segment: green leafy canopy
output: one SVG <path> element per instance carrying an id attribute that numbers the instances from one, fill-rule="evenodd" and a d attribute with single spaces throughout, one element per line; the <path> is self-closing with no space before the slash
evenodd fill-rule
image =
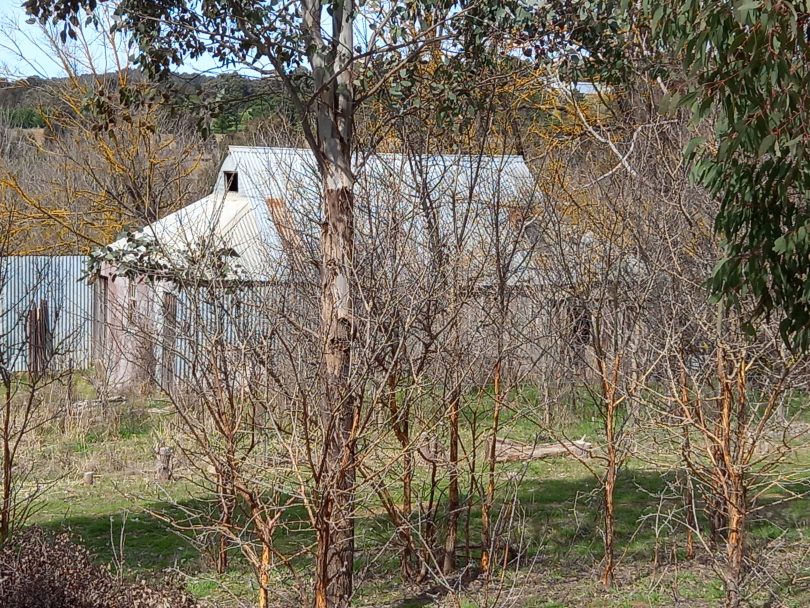
<path id="1" fill-rule="evenodd" d="M 693 163 L 693 177 L 721 202 L 715 226 L 725 245 L 725 258 L 717 267 L 709 284 L 715 298 L 754 297 L 756 318 L 778 313 L 782 337 L 798 350 L 810 348 L 810 165 L 807 154 L 810 118 L 810 18 L 807 1 L 767 0 L 669 0 L 662 2 L 644 1 L 658 40 L 678 53 L 690 78 L 687 90 L 673 103 L 690 109 L 695 124 L 711 121 L 713 138 L 693 138 L 684 152 Z"/>

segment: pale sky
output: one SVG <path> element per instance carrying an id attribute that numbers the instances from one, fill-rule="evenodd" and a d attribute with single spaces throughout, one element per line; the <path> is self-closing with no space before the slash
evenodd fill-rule
<path id="1" fill-rule="evenodd" d="M 0 0 L 0 77 L 8 77 L 15 78 L 36 75 L 44 78 L 63 76 L 65 71 L 45 35 L 36 24 L 30 25 L 26 23 L 27 16 L 22 6 L 22 0 Z M 87 46 L 91 51 L 93 63 L 97 72 L 111 71 L 116 69 L 116 63 L 108 45 L 101 36 L 88 31 L 87 35 L 92 37 L 88 39 Z M 219 71 L 215 62 L 211 59 L 204 58 L 184 65 L 180 72 Z M 83 67 L 89 60 L 82 57 L 76 67 L 77 71 L 84 72 L 89 71 Z M 77 57 L 85 56 L 86 52 L 78 52 Z"/>
<path id="2" fill-rule="evenodd" d="M 36 26 L 31 26 L 24 23 L 27 18 L 19 0 L 0 0 L 0 76 L 28 76 L 32 75 L 51 76 L 59 76 L 62 70 L 43 47 L 47 46 L 39 39 L 39 33 Z"/>

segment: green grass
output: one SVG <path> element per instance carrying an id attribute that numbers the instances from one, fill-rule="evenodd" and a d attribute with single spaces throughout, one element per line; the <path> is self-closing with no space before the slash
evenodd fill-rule
<path id="1" fill-rule="evenodd" d="M 653 515 L 678 506 L 659 498 L 674 475 L 632 459 L 621 473 L 616 490 L 616 540 L 621 558 L 618 588 L 607 593 L 596 580 L 602 552 L 602 514 L 597 482 L 584 466 L 573 459 L 559 458 L 500 465 L 499 501 L 493 516 L 503 513 L 514 491 L 520 506 L 517 520 L 507 527 L 510 537 L 525 546 L 524 569 L 509 575 L 509 582 L 521 590 L 521 605 L 549 608 L 562 606 L 609 607 L 672 606 L 675 595 L 687 606 L 719 606 L 724 591 L 713 571 L 702 562 L 683 563 L 684 537 L 679 531 L 656 534 Z M 31 522 L 51 529 L 68 529 L 85 544 L 100 563 L 113 564 L 121 555 L 122 527 L 124 575 L 140 578 L 158 577 L 169 568 L 185 573 L 187 589 L 198 597 L 225 604 L 233 603 L 231 597 L 254 598 L 255 580 L 245 561 L 234 551 L 231 570 L 223 577 L 213 573 L 210 559 L 203 547 L 175 531 L 163 520 L 182 520 L 184 511 L 210 508 L 210 498 L 189 484 L 178 482 L 167 485 L 168 497 L 151 482 L 153 466 L 152 441 L 156 419 L 136 412 L 123 414 L 114 437 L 104 430 L 90 429 L 67 450 L 80 459 L 94 458 L 102 464 L 98 481 L 93 487 L 83 486 L 75 473 L 59 481 Z M 366 577 L 358 590 L 357 606 L 393 605 L 401 608 L 431 605 L 432 598 L 400 581 L 398 555 L 385 545 L 395 530 L 376 497 L 371 492 L 362 497 L 357 542 L 358 550 L 357 569 Z M 781 502 L 785 492 L 774 488 L 763 500 L 763 509 L 750 521 L 750 541 L 753 549 L 778 538 L 796 541 L 810 529 L 810 500 Z M 504 436 L 531 443 L 541 431 L 523 408 L 506 408 L 502 419 Z M 277 550 L 289 554 L 313 542 L 313 533 L 296 525 L 307 516 L 298 507 L 285 516 L 290 529 L 275 539 Z M 464 415 L 487 427 L 492 395 L 483 392 L 480 399 L 466 399 Z M 566 426 L 568 436 L 598 437 L 598 424 L 589 418 Z M 791 490 L 806 491 L 810 452 L 804 452 L 790 466 L 801 476 Z M 476 506 L 459 522 L 462 530 L 469 528 L 474 542 L 480 529 L 480 508 Z M 424 498 L 428 469 L 423 466 L 417 472 L 414 491 Z M 483 605 L 479 591 L 462 591 L 462 606 Z M 279 590 L 293 587 L 288 572 L 280 569 L 273 574 Z M 292 564 L 301 573 L 311 572 L 312 558 L 305 553 Z M 107 471 L 108 454 L 124 455 L 125 466 Z M 446 487 L 440 486 L 439 524 L 446 521 Z M 532 403 L 531 391 L 510 395 L 510 400 Z M 656 570 L 651 563 L 657 549 L 666 568 Z M 799 590 L 787 590 L 797 602 L 804 601 Z M 57 451 L 57 435 L 45 448 Z M 480 549 L 470 550 L 471 561 L 478 560 Z M 398 501 L 399 484 L 393 484 L 393 498 Z"/>
<path id="2" fill-rule="evenodd" d="M 234 556 L 234 570 L 223 578 L 212 574 L 209 563 L 195 546 L 150 512 L 177 519 L 182 515 L 177 508 L 160 498 L 155 488 L 148 482 L 131 483 L 120 480 L 104 480 L 89 488 L 71 483 L 58 489 L 37 515 L 36 522 L 55 529 L 67 529 L 80 538 L 101 563 L 113 563 L 119 548 L 121 528 L 125 530 L 124 547 L 125 574 L 145 578 L 171 567 L 188 573 L 187 589 L 198 597 L 224 600 L 222 586 L 242 597 L 252 597 L 252 576 L 242 560 Z M 581 498 L 593 491 L 595 482 L 576 467 L 582 466 L 568 460 L 550 460 L 530 463 L 527 479 L 518 490 L 525 520 L 521 527 L 531 556 L 539 559 L 547 571 L 564 571 L 573 564 L 585 569 L 583 576 L 591 577 L 601 555 L 600 522 L 596 505 Z M 652 528 L 637 528 L 641 516 L 657 506 L 654 498 L 642 499 L 638 487 L 652 493 L 663 487 L 664 480 L 657 474 L 629 467 L 617 488 L 617 543 L 626 551 L 621 568 L 632 571 L 634 562 L 647 569 L 655 541 Z M 387 579 L 362 587 L 357 604 L 371 606 L 385 599 L 393 604 L 400 593 L 396 558 L 392 556 L 386 562 L 377 564 L 378 578 L 388 573 Z M 375 547 L 392 532 L 386 517 L 364 518 L 358 523 L 360 556 L 358 568 L 364 564 L 363 550 Z M 629 588 L 616 593 L 609 606 L 668 606 L 671 595 Z M 697 601 L 716 601 L 723 593 L 717 582 L 705 578 L 680 581 L 682 597 Z M 311 533 L 296 533 L 280 539 L 279 550 L 290 550 L 312 540 Z M 752 529 L 752 539 L 774 538 L 776 528 L 766 522 Z M 199 506 L 191 503 L 189 488 L 179 485 L 173 488 L 173 497 L 186 507 Z M 526 603 L 539 606 L 568 605 L 555 600 L 542 600 L 546 603 Z M 474 534 L 480 525 L 476 508 L 471 528 Z M 305 558 L 297 564 L 303 571 L 310 565 Z M 468 605 L 476 605 L 473 597 Z"/>
<path id="3" fill-rule="evenodd" d="M 91 452 L 94 445 L 101 443 L 104 439 L 104 433 L 92 431 L 94 432 L 89 432 L 80 437 L 74 444 L 74 451 L 78 454 L 87 454 Z"/>
<path id="4" fill-rule="evenodd" d="M 140 417 L 128 417 L 121 421 L 119 432 L 119 437 L 125 440 L 138 439 L 136 438 L 148 437 L 151 431 L 151 427 L 147 421 Z"/>
<path id="5" fill-rule="evenodd" d="M 162 521 L 148 512 L 155 511 L 170 515 L 176 511 L 167 503 L 159 501 L 154 490 L 144 483 L 127 483 L 125 487 L 113 480 L 102 480 L 89 487 L 70 482 L 57 486 L 37 513 L 34 522 L 51 528 L 68 530 L 78 537 L 101 562 L 112 562 L 120 548 L 119 543 L 122 527 L 124 531 L 124 560 L 131 573 L 141 575 L 193 560 L 196 556 L 192 547 Z"/>

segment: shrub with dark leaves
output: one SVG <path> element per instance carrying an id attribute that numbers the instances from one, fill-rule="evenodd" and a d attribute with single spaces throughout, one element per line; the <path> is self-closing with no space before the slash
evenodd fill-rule
<path id="1" fill-rule="evenodd" d="M 55 535 L 33 526 L 10 539 L 0 550 L 0 605 L 4 608 L 195 608 L 196 602 L 181 590 L 168 588 L 154 589 L 142 583 L 121 583 L 108 570 L 95 564 L 87 550 L 73 542 L 67 533 Z"/>

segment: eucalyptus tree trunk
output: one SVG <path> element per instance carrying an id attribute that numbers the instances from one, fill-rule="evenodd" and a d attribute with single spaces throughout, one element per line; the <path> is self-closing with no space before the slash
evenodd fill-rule
<path id="1" fill-rule="evenodd" d="M 322 36 L 324 4 L 319 0 L 302 0 L 305 32 L 310 44 L 308 52 L 313 74 L 316 141 L 311 142 L 323 183 L 321 248 L 321 301 L 320 338 L 323 351 L 322 370 L 322 393 L 320 410 L 324 441 L 320 468 L 316 475 L 316 507 L 315 522 L 317 546 L 313 604 L 318 608 L 349 606 L 353 590 L 354 535 L 355 443 L 360 399 L 350 385 L 350 360 L 353 329 L 352 266 L 354 231 L 353 218 L 352 128 L 354 109 L 354 96 L 350 67 L 354 45 L 352 24 L 355 7 L 352 1 L 331 4 L 331 35 L 327 40 Z"/>
<path id="2" fill-rule="evenodd" d="M 350 358 L 352 331 L 350 277 L 353 232 L 351 186 L 340 180 L 328 185 L 324 198 L 324 217 L 321 240 L 322 253 L 321 280 L 321 333 L 324 352 L 321 415 L 324 432 L 323 466 L 318 485 L 319 501 L 316 522 L 317 546 L 315 588 L 315 604 L 317 608 L 348 606 L 352 593 L 352 575 L 354 551 L 354 524 L 353 499 L 356 474 L 354 436 L 358 410 L 358 399 L 349 386 Z"/>

